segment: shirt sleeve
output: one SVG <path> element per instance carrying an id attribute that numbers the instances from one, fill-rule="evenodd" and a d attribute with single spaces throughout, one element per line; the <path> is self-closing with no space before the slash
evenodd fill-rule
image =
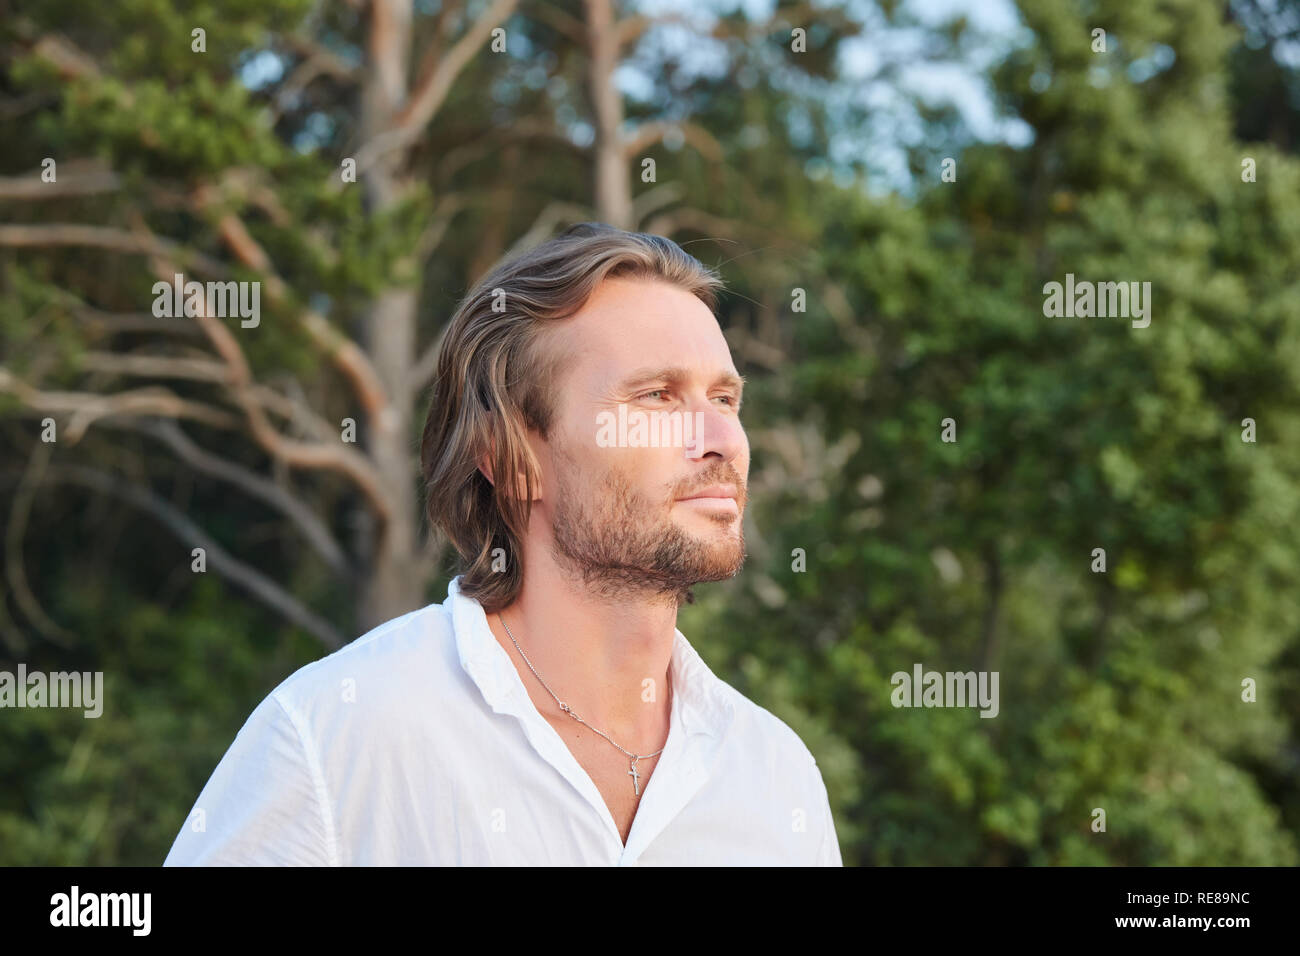
<path id="1" fill-rule="evenodd" d="M 337 859 L 324 784 L 310 735 L 303 722 L 273 692 L 254 710 L 206 784 L 181 829 L 163 866 L 335 866 Z"/>
<path id="2" fill-rule="evenodd" d="M 820 770 L 816 765 L 814 758 L 813 772 L 815 776 L 820 796 L 822 822 L 820 842 L 815 866 L 843 867 L 842 859 L 828 796 Z"/>

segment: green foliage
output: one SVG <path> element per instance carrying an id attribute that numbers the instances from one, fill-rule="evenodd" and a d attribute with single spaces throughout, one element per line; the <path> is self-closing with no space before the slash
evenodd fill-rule
<path id="1" fill-rule="evenodd" d="M 745 638 L 731 668 L 760 699 L 774 681 L 744 663 L 754 657 L 797 672 L 789 714 L 831 729 L 857 756 L 857 774 L 829 777 L 847 861 L 883 864 L 1295 864 L 1297 857 L 1294 742 L 1294 647 L 1300 623 L 1296 601 L 1300 402 L 1296 370 L 1300 331 L 1300 165 L 1270 148 L 1234 143 L 1221 78 L 1234 35 L 1205 4 L 1102 4 L 1085 19 L 1073 5 L 1027 1 L 1021 10 L 1036 39 L 997 72 L 997 95 L 1035 127 L 1030 148 L 974 147 L 960 156 L 957 184 L 933 183 L 914 206 L 847 193 L 822 196 L 822 270 L 852 301 L 853 329 L 818 307 L 796 321 L 797 366 L 753 404 L 752 420 L 803 437 L 804 465 L 760 448 L 755 461 L 785 476 L 755 517 L 765 536 L 759 566 L 743 574 L 709 612 Z M 973 709 L 896 709 L 888 702 L 889 676 L 918 662 L 937 671 L 999 670 L 1002 713 L 986 721 Z M 1126 319 L 1044 317 L 1044 282 L 1077 279 L 1151 281 L 1151 327 L 1134 329 Z M 1127 66 L 1159 44 L 1173 49 L 1173 66 L 1142 83 L 1126 80 Z M 1109 54 L 1089 51 L 1089 27 L 1108 27 Z M 1268 173 L 1243 183 L 1241 158 L 1251 154 Z M 1254 704 L 1240 699 L 1244 677 L 1267 689 Z M 1258 444 L 1240 440 L 1246 416 L 1262 428 Z M 957 443 L 939 441 L 942 419 L 956 421 Z M 806 549 L 808 572 L 791 571 L 791 551 Z M 1107 550 L 1107 573 L 1089 570 L 1096 547 Z M 1096 807 L 1107 810 L 1107 832 L 1091 832 Z"/>
<path id="2" fill-rule="evenodd" d="M 265 617 L 235 601 L 212 577 L 199 574 L 182 609 L 140 600 L 101 568 L 92 575 L 69 570 L 45 579 L 58 582 L 57 602 L 64 627 L 83 638 L 73 656 L 46 650 L 23 656 L 29 670 L 103 671 L 103 715 L 87 719 L 82 711 L 50 708 L 6 711 L 0 775 L 7 782 L 0 796 L 0 865 L 160 865 L 203 784 L 252 709 L 289 671 L 319 656 L 319 648 L 304 638 L 268 628 Z"/>

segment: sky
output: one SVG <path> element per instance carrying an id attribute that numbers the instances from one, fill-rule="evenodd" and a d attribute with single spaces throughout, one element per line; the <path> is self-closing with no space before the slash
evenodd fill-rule
<path id="1" fill-rule="evenodd" d="M 907 166 L 907 144 L 917 142 L 924 132 L 910 100 L 915 95 L 931 105 L 949 103 L 957 109 L 970 133 L 978 140 L 1026 145 L 1033 134 L 1021 120 L 998 117 L 984 73 L 1018 43 L 1028 41 L 1011 0 L 904 0 L 900 9 L 921 24 L 915 28 L 888 27 L 872 0 L 832 0 L 824 6 L 849 9 L 866 27 L 865 33 L 844 43 L 839 66 L 844 80 L 827 106 L 847 116 L 850 107 L 867 108 L 870 119 L 866 130 L 843 122 L 833 137 L 829 160 L 808 172 L 833 176 L 849 186 L 854 165 L 869 167 L 867 186 L 872 192 L 912 192 L 915 186 Z M 655 80 L 660 57 L 670 57 L 699 75 L 718 75 L 725 53 L 720 43 L 686 26 L 664 26 L 643 37 L 636 59 L 621 66 L 615 80 L 625 96 L 645 101 L 663 90 Z M 770 16 L 775 0 L 640 0 L 634 7 L 645 14 L 674 12 L 706 26 L 714 19 L 712 10 L 743 8 L 755 19 Z M 964 15 L 975 39 L 968 44 L 968 56 L 959 62 L 905 64 L 921 60 L 920 49 L 928 29 Z M 266 49 L 249 57 L 242 70 L 243 81 L 254 90 L 279 79 L 285 67 L 278 55 Z M 594 133 L 589 123 L 570 108 L 559 108 L 556 117 L 579 146 L 589 144 Z M 320 129 L 308 125 L 298 146 L 307 151 L 329 135 L 328 119 L 322 113 Z M 904 64 L 896 81 L 872 82 L 871 75 L 886 60 Z M 797 130 L 801 119 L 795 115 L 790 121 Z M 563 90 L 557 90 L 557 101 L 564 103 Z M 538 51 L 521 51 L 525 59 Z"/>
<path id="2" fill-rule="evenodd" d="M 851 105 L 869 109 L 869 129 L 860 129 L 845 121 L 833 137 L 830 160 L 823 171 L 848 185 L 854 180 L 850 172 L 855 163 L 869 166 L 868 189 L 872 192 L 912 192 L 915 186 L 907 165 L 907 144 L 918 142 L 924 131 L 910 99 L 917 96 L 929 105 L 952 104 L 975 139 L 1026 145 L 1033 135 L 1028 126 L 1018 119 L 997 117 L 985 72 L 1012 48 L 1030 39 L 1010 0 L 904 0 L 901 12 L 918 22 L 918 27 L 890 27 L 871 0 L 833 0 L 824 6 L 846 9 L 867 27 L 863 34 L 843 44 L 840 68 L 845 81 L 826 105 L 846 116 Z M 644 100 L 652 97 L 655 89 L 655 63 L 660 56 L 670 56 L 701 75 L 718 75 L 724 57 L 721 45 L 685 27 L 665 27 L 642 40 L 643 57 L 621 68 L 616 79 L 625 95 Z M 640 0 L 635 7 L 646 15 L 668 12 L 689 15 L 706 25 L 712 21 L 711 10 L 743 8 L 755 20 L 771 16 L 775 0 L 714 0 L 706 5 L 698 0 Z M 930 29 L 960 16 L 966 17 L 972 37 L 962 62 L 922 63 L 920 49 Z M 904 64 L 896 80 L 872 82 L 872 76 L 884 61 Z M 589 130 L 580 128 L 577 137 L 587 136 Z"/>

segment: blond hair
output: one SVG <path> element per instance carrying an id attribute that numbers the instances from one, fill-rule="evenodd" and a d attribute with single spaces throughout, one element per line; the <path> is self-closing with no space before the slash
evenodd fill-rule
<path id="1" fill-rule="evenodd" d="M 522 543 L 539 474 L 525 435 L 529 428 L 546 438 L 553 422 L 555 386 L 564 370 L 565 351 L 546 348 L 542 340 L 554 320 L 566 318 L 580 310 L 600 283 L 607 278 L 657 279 L 685 289 L 714 311 L 723 280 L 668 238 L 617 229 L 601 223 L 581 223 L 514 259 L 499 263 L 473 287 L 455 312 L 439 344 L 436 379 L 421 444 L 421 461 L 429 523 L 446 535 L 464 561 L 460 592 L 479 601 L 489 614 L 514 602 L 524 582 Z M 523 476 L 523 497 L 510 493 L 515 485 L 514 476 Z M 479 466 L 485 458 L 496 481 L 489 481 Z M 497 548 L 504 554 L 504 571 L 495 560 Z"/>

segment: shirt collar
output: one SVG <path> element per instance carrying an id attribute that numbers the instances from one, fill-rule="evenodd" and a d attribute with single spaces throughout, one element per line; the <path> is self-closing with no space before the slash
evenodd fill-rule
<path id="1" fill-rule="evenodd" d="M 531 704 L 516 667 L 491 632 L 482 604 L 460 592 L 460 575 L 450 581 L 444 606 L 450 613 L 461 666 L 477 686 L 488 704 L 499 713 L 514 713 L 526 700 Z M 673 720 L 680 720 L 688 734 L 702 733 L 720 738 L 735 715 L 735 706 L 722 682 L 711 671 L 679 630 L 676 629 L 671 660 L 671 676 L 674 699 Z"/>

